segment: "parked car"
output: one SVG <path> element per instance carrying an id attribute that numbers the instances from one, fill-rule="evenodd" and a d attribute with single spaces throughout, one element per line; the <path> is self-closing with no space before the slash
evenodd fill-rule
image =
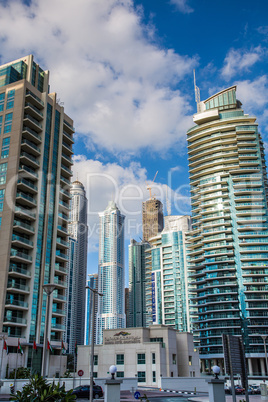
<path id="1" fill-rule="evenodd" d="M 76 395 L 76 398 L 89 398 L 90 390 L 90 386 L 89 385 L 85 385 L 81 386 L 75 387 L 72 393 L 74 395 Z M 97 385 L 93 385 L 93 398 L 96 399 L 103 397 L 103 391 L 101 387 Z"/>
<path id="2" fill-rule="evenodd" d="M 242 387 L 238 385 L 235 385 L 235 394 L 244 394 L 245 393 L 245 389 Z"/>
<path id="3" fill-rule="evenodd" d="M 250 386 L 253 391 L 253 394 L 261 394 L 261 391 L 259 386 L 255 384 L 254 384 L 250 385 Z"/>

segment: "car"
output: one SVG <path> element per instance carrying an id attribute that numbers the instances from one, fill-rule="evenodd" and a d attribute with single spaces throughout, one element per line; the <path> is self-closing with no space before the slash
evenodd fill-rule
<path id="1" fill-rule="evenodd" d="M 82 385 L 84 386 L 79 386 L 73 389 L 72 395 L 76 395 L 76 398 L 89 398 L 90 390 L 90 386 L 88 385 Z M 103 392 L 102 387 L 97 385 L 93 385 L 93 398 L 96 399 L 103 397 Z"/>
<path id="2" fill-rule="evenodd" d="M 236 385 L 235 388 L 235 394 L 244 394 L 245 393 L 245 389 L 242 387 L 238 385 Z"/>
<path id="3" fill-rule="evenodd" d="M 261 392 L 260 387 L 258 385 L 254 384 L 250 385 L 250 386 L 252 390 L 253 394 L 260 394 Z"/>

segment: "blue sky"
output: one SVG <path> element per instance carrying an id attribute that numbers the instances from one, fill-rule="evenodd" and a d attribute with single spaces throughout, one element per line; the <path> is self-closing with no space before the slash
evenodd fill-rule
<path id="1" fill-rule="evenodd" d="M 57 96 L 64 105 L 66 113 L 73 117 L 76 130 L 75 139 L 74 178 L 78 177 L 85 185 L 89 201 L 88 219 L 89 227 L 89 272 L 96 272 L 98 249 L 98 212 L 103 210 L 113 197 L 126 216 L 126 246 L 132 237 L 138 239 L 141 234 L 141 204 L 149 195 L 146 185 L 152 181 L 157 170 L 153 193 L 165 203 L 167 194 L 171 202 L 173 215 L 190 213 L 186 131 L 193 125 L 192 116 L 196 110 L 193 81 L 194 68 L 202 100 L 224 88 L 236 84 L 238 97 L 242 101 L 244 110 L 257 116 L 263 138 L 266 143 L 268 131 L 268 77 L 267 73 L 268 41 L 268 2 L 261 0 L 250 1 L 180 0 L 85 0 L 68 1 L 64 0 L 28 1 L 12 0 L 0 1 L 0 63 L 2 64 L 31 53 L 43 68 L 50 70 L 51 92 L 57 91 Z"/>

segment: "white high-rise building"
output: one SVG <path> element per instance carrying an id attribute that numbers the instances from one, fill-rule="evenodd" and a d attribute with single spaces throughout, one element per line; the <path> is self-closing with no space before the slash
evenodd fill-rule
<path id="1" fill-rule="evenodd" d="M 77 180 L 72 183 L 71 191 L 71 208 L 68 229 L 70 237 L 69 264 L 68 305 L 67 316 L 67 322 L 66 341 L 69 345 L 69 352 L 73 354 L 76 341 L 78 345 L 84 344 L 85 324 L 86 283 L 87 265 L 87 244 L 88 238 L 87 215 L 87 200 L 85 190 L 83 184 Z"/>
<path id="2" fill-rule="evenodd" d="M 105 211 L 99 214 L 100 218 L 99 260 L 98 281 L 98 291 L 104 295 L 99 297 L 98 303 L 97 326 L 97 344 L 101 344 L 103 336 L 103 329 L 108 329 L 125 328 L 126 324 L 126 320 L 124 308 L 124 300 L 125 296 L 124 283 L 125 279 L 124 264 L 124 220 L 125 216 L 121 214 L 115 203 L 111 201 Z"/>

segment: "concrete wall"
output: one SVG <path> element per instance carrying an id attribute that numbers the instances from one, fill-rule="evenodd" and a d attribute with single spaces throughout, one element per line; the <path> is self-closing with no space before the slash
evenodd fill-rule
<path id="1" fill-rule="evenodd" d="M 90 378 L 78 377 L 77 376 L 74 378 L 61 378 L 61 385 L 65 382 L 65 390 L 69 390 L 81 385 L 90 385 Z M 120 388 L 122 390 L 136 390 L 138 386 L 137 382 L 137 378 L 124 378 Z M 2 394 L 10 394 L 10 384 L 14 384 L 14 380 L 3 380 L 4 384 L 0 392 Z M 94 379 L 96 385 L 100 385 L 103 389 L 105 388 L 104 384 L 107 379 L 112 377 L 108 376 L 106 378 L 102 378 Z M 28 381 L 24 379 L 22 380 L 16 380 L 16 390 L 21 390 Z M 53 378 L 49 378 L 48 381 L 53 382 Z M 54 382 L 58 383 L 59 379 L 55 379 Z"/>
<path id="2" fill-rule="evenodd" d="M 180 377 L 174 378 L 166 377 L 162 377 L 160 380 L 160 388 L 163 390 L 187 391 L 208 392 L 208 385 L 207 380 L 210 378 L 204 378 L 200 377 L 198 378 Z"/>

